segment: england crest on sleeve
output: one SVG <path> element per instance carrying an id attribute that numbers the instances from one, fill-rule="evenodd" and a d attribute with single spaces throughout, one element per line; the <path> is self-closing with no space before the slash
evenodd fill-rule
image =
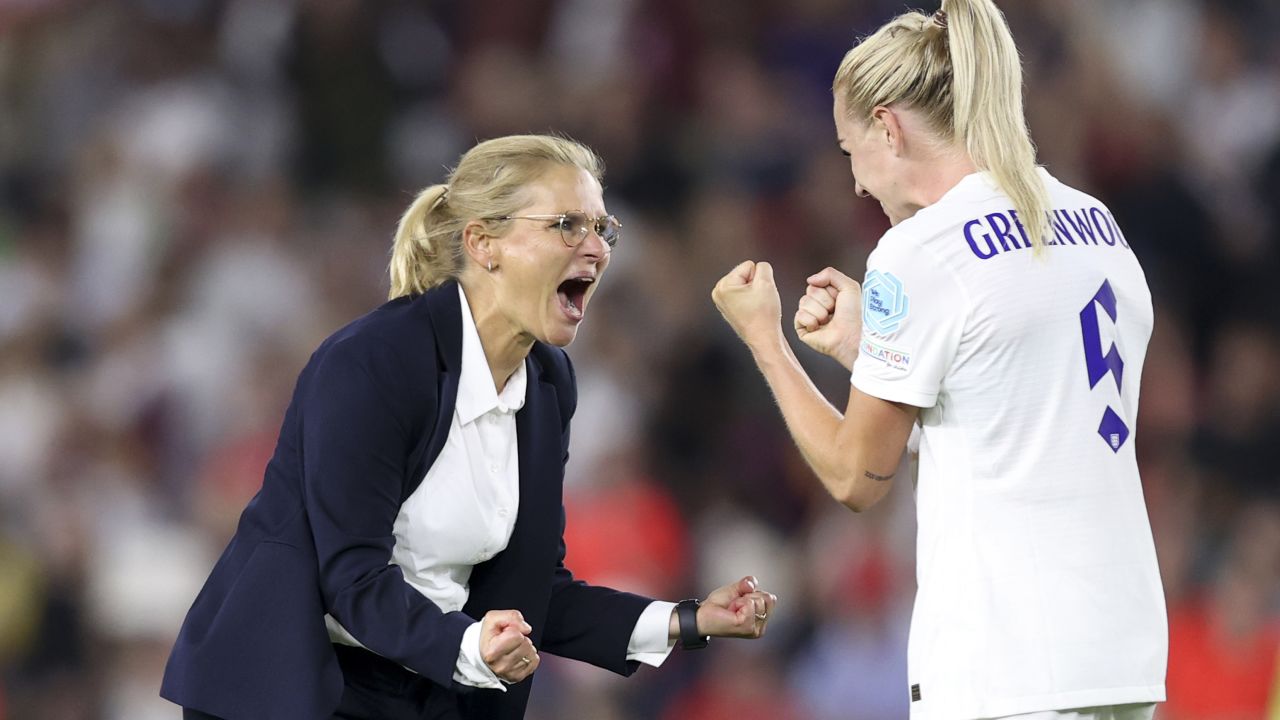
<path id="1" fill-rule="evenodd" d="M 868 273 L 863 286 L 863 323 L 865 329 L 882 336 L 888 335 L 896 331 L 907 316 L 909 309 L 909 301 L 901 281 L 892 274 L 873 270 Z"/>

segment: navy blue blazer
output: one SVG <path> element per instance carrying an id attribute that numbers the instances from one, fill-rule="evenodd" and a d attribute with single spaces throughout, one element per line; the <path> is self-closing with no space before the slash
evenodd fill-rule
<path id="1" fill-rule="evenodd" d="M 563 349 L 536 343 L 528 359 L 529 383 L 525 405 L 517 414 L 520 504 L 508 549 L 473 569 L 468 602 L 462 611 L 446 613 L 408 584 L 391 560 L 394 520 L 444 446 L 456 400 L 461 363 L 462 329 L 457 284 L 451 281 L 418 297 L 392 300 L 335 333 L 318 348 L 300 375 L 261 489 L 242 514 L 235 534 L 190 609 L 167 664 L 160 695 L 176 703 L 232 720 L 315 720 L 331 716 L 343 693 L 343 678 L 322 618 L 328 612 L 369 649 L 414 671 L 446 692 L 456 692 L 465 718 L 521 718 L 532 679 L 500 691 L 462 688 L 452 678 L 464 630 L 491 609 L 519 609 L 533 628 L 531 639 L 539 650 L 588 662 L 627 676 L 639 666 L 624 659 L 634 625 L 651 599 L 577 582 L 564 564 L 562 485 L 576 392 L 573 369 Z"/>

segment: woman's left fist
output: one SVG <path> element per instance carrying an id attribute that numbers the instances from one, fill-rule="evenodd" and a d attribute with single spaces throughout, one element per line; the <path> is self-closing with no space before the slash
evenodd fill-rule
<path id="1" fill-rule="evenodd" d="M 718 637 L 757 638 L 763 636 L 778 600 L 775 595 L 759 588 L 759 584 L 755 577 L 747 576 L 736 582 L 719 588 L 712 592 L 700 606 L 697 613 L 698 631 L 703 634 Z"/>

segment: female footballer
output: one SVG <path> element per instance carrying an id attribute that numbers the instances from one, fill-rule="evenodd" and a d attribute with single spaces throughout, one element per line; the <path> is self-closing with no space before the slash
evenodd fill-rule
<path id="1" fill-rule="evenodd" d="M 893 224 L 869 258 L 862 286 L 831 267 L 812 275 L 793 319 L 800 340 L 851 368 L 851 392 L 843 414 L 825 401 L 797 362 L 781 328 L 779 298 L 769 263 L 743 262 L 724 277 L 712 293 L 717 306 L 754 355 L 805 458 L 830 494 L 857 512 L 885 497 L 914 426 L 919 426 L 917 595 L 909 640 L 908 687 L 913 720 L 996 718 L 1146 720 L 1165 697 L 1166 612 L 1134 449 L 1139 381 L 1154 317 L 1150 294 L 1139 262 L 1105 204 L 1038 169 L 1023 111 L 1020 59 L 1004 17 L 990 0 L 946 0 L 934 16 L 911 11 L 895 18 L 847 52 L 834 78 L 834 118 L 839 146 L 850 159 L 857 195 L 877 199 Z"/>

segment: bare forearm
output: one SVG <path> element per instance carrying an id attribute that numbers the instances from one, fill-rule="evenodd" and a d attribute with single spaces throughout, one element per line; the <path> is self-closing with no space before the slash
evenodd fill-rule
<path id="1" fill-rule="evenodd" d="M 843 415 L 824 398 L 800 365 L 784 337 L 779 334 L 775 341 L 763 346 L 751 348 L 754 358 L 777 402 L 787 427 L 802 455 L 829 493 L 840 500 L 848 496 L 850 475 L 848 454 L 841 451 L 837 443 L 837 435 Z"/>
<path id="2" fill-rule="evenodd" d="M 852 349 L 847 348 L 842 352 L 832 356 L 847 372 L 852 373 L 854 364 L 859 354 L 859 348 L 856 343 L 852 345 Z"/>
<path id="3" fill-rule="evenodd" d="M 919 408 L 870 396 L 851 386 L 847 408 L 843 415 L 823 397 L 800 366 L 777 323 L 780 313 L 772 267 L 766 262 L 745 261 L 718 282 L 712 294 L 718 308 L 752 352 L 780 408 L 786 424 L 803 457 L 832 496 L 856 512 L 870 506 L 885 496 Z M 807 344 L 851 367 L 857 356 L 857 348 L 846 341 L 861 336 L 856 310 L 860 303 L 856 283 L 830 268 L 809 278 L 810 287 L 796 316 L 795 326 Z M 825 320 L 835 299 L 835 319 Z M 845 308 L 842 322 L 835 322 L 841 315 L 840 306 Z M 835 295 L 828 286 L 837 287 Z"/>

